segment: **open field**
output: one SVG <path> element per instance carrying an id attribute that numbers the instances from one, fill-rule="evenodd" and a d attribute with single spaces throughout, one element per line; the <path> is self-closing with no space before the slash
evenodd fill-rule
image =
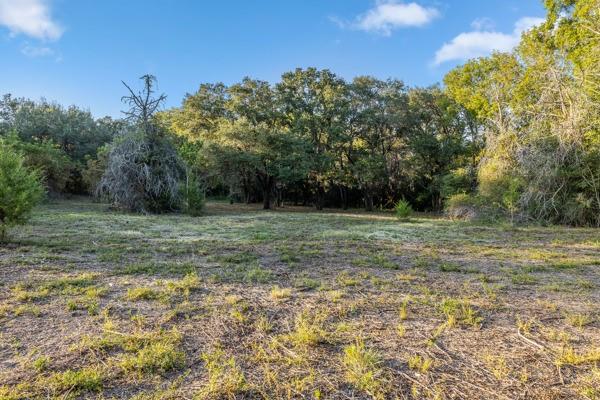
<path id="1" fill-rule="evenodd" d="M 196 398 L 419 399 L 551 399 L 600 398 L 600 237 L 599 230 L 541 227 L 480 226 L 421 217 L 402 223 L 388 214 L 349 212 L 314 212 L 292 207 L 266 213 L 250 206 L 209 203 L 206 216 L 197 218 L 178 215 L 146 216 L 108 212 L 105 205 L 76 200 L 39 207 L 29 224 L 14 232 L 11 243 L 0 249 L 0 399 L 40 398 L 119 398 L 154 399 Z"/>

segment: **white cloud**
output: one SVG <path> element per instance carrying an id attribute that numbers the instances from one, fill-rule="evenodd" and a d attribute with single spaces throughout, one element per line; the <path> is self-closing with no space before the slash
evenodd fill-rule
<path id="1" fill-rule="evenodd" d="M 343 28 L 349 27 L 355 29 L 381 34 L 389 37 L 394 29 L 409 27 L 419 27 L 425 25 L 434 19 L 439 16 L 439 11 L 431 7 L 424 7 L 414 2 L 408 3 L 404 3 L 393 0 L 379 1 L 374 7 L 363 14 L 358 16 L 354 22 L 350 23 L 346 22 L 335 17 L 331 18 L 334 23 Z"/>
<path id="2" fill-rule="evenodd" d="M 472 28 L 478 31 L 481 30 L 492 30 L 495 28 L 495 24 L 493 20 L 489 18 L 485 17 L 481 17 L 483 18 L 478 18 L 474 20 L 471 24 Z"/>
<path id="3" fill-rule="evenodd" d="M 59 24 L 52 20 L 49 7 L 47 0 L 0 0 L 0 25 L 6 26 L 10 30 L 11 35 L 24 34 L 31 37 L 44 40 L 56 40 L 60 38 L 64 30 Z"/>
<path id="4" fill-rule="evenodd" d="M 26 45 L 21 48 L 22 55 L 23 54 L 31 58 L 39 57 L 52 56 L 56 53 L 51 48 L 43 46 L 42 47 Z"/>
<path id="5" fill-rule="evenodd" d="M 484 30 L 477 30 L 470 32 L 461 33 L 449 42 L 444 44 L 435 54 L 434 64 L 438 65 L 448 61 L 457 60 L 465 60 L 488 55 L 494 51 L 507 52 L 512 50 L 519 42 L 522 33 L 544 22 L 544 19 L 535 17 L 525 17 L 520 19 L 516 23 L 512 33 L 506 33 Z M 476 22 L 472 25 L 476 28 Z"/>

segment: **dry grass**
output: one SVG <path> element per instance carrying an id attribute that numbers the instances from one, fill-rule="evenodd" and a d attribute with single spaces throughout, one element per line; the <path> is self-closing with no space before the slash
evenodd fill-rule
<path id="1" fill-rule="evenodd" d="M 300 398 L 323 399 L 596 399 L 600 397 L 600 313 L 600 242 L 598 229 L 467 225 L 423 216 L 401 223 L 390 214 L 334 211 L 313 212 L 298 206 L 265 213 L 256 207 L 209 202 L 207 215 L 198 218 L 176 215 L 147 216 L 109 212 L 105 205 L 79 200 L 47 205 L 38 210 L 29 224 L 13 234 L 12 242 L 0 249 L 0 399 L 93 398 L 179 399 L 184 398 L 208 399 Z"/>

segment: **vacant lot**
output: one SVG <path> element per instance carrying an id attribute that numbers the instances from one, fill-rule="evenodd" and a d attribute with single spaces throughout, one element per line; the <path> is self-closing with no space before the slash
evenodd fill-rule
<path id="1" fill-rule="evenodd" d="M 298 398 L 329 399 L 398 398 L 547 399 L 600 398 L 600 234 L 596 229 L 479 226 L 423 217 L 401 223 L 388 214 L 317 212 L 293 207 L 267 213 L 251 207 L 210 203 L 205 217 L 196 218 L 176 215 L 146 216 L 108 212 L 105 205 L 72 200 L 39 208 L 29 224 L 13 234 L 12 242 L 0 249 L 0 398 L 122 398 L 151 399 L 184 398 Z"/>

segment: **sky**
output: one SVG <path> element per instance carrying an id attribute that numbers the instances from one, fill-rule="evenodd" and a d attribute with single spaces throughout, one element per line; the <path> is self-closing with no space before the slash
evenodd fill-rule
<path id="1" fill-rule="evenodd" d="M 121 80 L 135 85 L 142 74 L 150 73 L 158 78 L 158 90 L 168 95 L 166 107 L 179 106 L 186 93 L 194 93 L 202 82 L 236 83 L 246 76 L 276 83 L 283 72 L 300 67 L 326 68 L 349 80 L 359 75 L 402 79 L 408 86 L 426 86 L 441 82 L 446 72 L 470 58 L 487 55 L 494 51 L 510 51 L 518 42 L 521 32 L 540 22 L 545 14 L 541 0 L 206 0 L 0 0 L 0 94 L 10 93 L 14 96 L 48 100 L 88 109 L 97 117 L 108 115 L 119 118 L 123 106 L 120 100 L 125 91 Z"/>

